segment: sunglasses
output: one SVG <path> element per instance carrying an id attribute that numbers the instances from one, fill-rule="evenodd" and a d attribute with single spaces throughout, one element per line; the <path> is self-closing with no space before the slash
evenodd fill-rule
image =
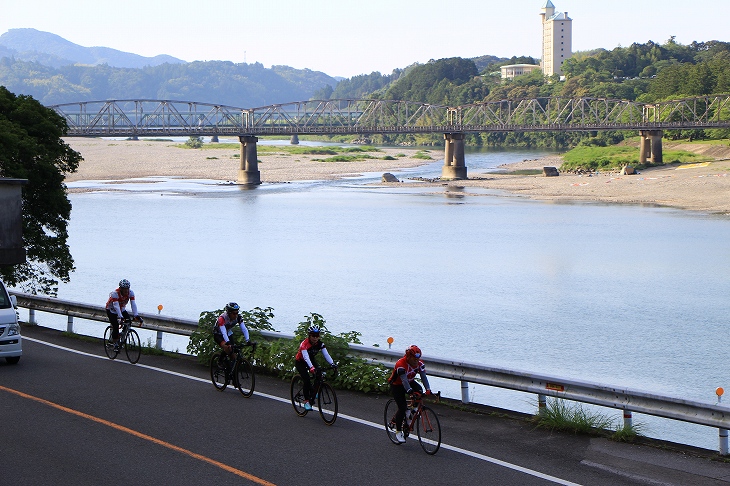
<path id="1" fill-rule="evenodd" d="M 421 353 L 413 353 L 413 355 L 415 358 L 419 358 L 421 357 Z"/>

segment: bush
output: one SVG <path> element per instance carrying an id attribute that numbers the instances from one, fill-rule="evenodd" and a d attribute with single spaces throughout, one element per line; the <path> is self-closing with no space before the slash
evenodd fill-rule
<path id="1" fill-rule="evenodd" d="M 322 316 L 316 313 L 311 313 L 305 320 L 299 323 L 295 332 L 295 340 L 293 344 L 293 352 L 290 356 L 292 375 L 294 368 L 293 363 L 295 354 L 300 342 L 307 338 L 307 329 L 312 325 L 317 325 L 321 331 L 321 337 L 330 355 L 338 366 L 339 371 L 338 376 L 328 381 L 335 387 L 359 391 L 366 393 L 373 392 L 384 393 L 389 390 L 387 381 L 390 371 L 384 366 L 371 364 L 364 359 L 348 356 L 349 344 L 362 344 L 359 338 L 361 333 L 353 331 L 337 334 L 330 333 L 326 326 L 326 321 Z M 316 357 L 319 366 L 327 366 L 320 353 Z"/>
<path id="2" fill-rule="evenodd" d="M 251 339 L 258 344 L 253 364 L 259 369 L 263 369 L 284 379 L 289 379 L 296 373 L 294 362 L 300 343 L 307 337 L 309 327 L 316 324 L 321 330 L 321 335 L 329 353 L 339 368 L 338 376 L 329 380 L 333 386 L 368 393 L 372 392 L 385 393 L 389 390 L 387 379 L 391 371 L 383 365 L 369 363 L 364 359 L 347 356 L 349 344 L 361 344 L 359 332 L 351 331 L 335 335 L 328 331 L 325 320 L 320 314 L 312 313 L 297 325 L 294 340 L 287 339 L 265 340 L 258 330 L 276 331 L 270 322 L 274 316 L 272 308 L 256 308 L 241 313 L 244 323 L 249 330 Z M 197 330 L 191 335 L 187 350 L 191 354 L 196 355 L 200 364 L 209 365 L 211 357 L 219 348 L 213 337 L 213 329 L 217 318 L 224 310 L 201 312 Z M 236 342 L 242 342 L 244 337 L 237 326 L 232 339 Z M 327 366 L 320 353 L 315 358 L 319 366 Z"/>
<path id="3" fill-rule="evenodd" d="M 185 146 L 189 148 L 197 149 L 202 147 L 204 143 L 202 137 L 196 136 L 190 136 L 188 140 L 185 142 Z"/>
<path id="4" fill-rule="evenodd" d="M 187 347 L 188 352 L 197 356 L 199 363 L 208 366 L 212 355 L 220 348 L 213 338 L 213 330 L 218 316 L 224 312 L 223 308 L 218 310 L 202 312 L 199 319 L 198 328 L 190 337 L 190 341 Z M 275 331 L 270 321 L 274 316 L 272 308 L 268 307 L 263 309 L 257 307 L 249 311 L 242 311 L 241 316 L 249 332 L 251 340 L 258 342 L 256 357 L 257 365 L 260 358 L 268 353 L 268 344 L 257 331 L 264 330 Z M 243 337 L 240 328 L 236 325 L 232 339 L 236 342 L 243 342 Z"/>

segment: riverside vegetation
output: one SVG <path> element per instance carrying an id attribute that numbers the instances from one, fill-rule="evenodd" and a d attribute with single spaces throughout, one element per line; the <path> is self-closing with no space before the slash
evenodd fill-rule
<path id="1" fill-rule="evenodd" d="M 329 381 L 335 387 L 367 393 L 386 393 L 389 388 L 387 382 L 390 371 L 386 366 L 369 364 L 365 359 L 348 356 L 347 351 L 349 344 L 362 344 L 359 338 L 361 333 L 353 331 L 333 335 L 327 328 L 325 319 L 319 314 L 313 312 L 297 325 L 294 339 L 267 340 L 263 338 L 260 331 L 276 331 L 270 321 L 274 318 L 273 309 L 257 307 L 249 311 L 241 311 L 241 316 L 250 333 L 251 339 L 258 343 L 253 363 L 256 368 L 287 380 L 297 373 L 294 367 L 294 359 L 300 342 L 306 338 L 309 326 L 316 325 L 321 329 L 322 340 L 326 345 L 329 352 L 341 372 Z M 200 363 L 207 366 L 218 347 L 213 338 L 213 329 L 216 319 L 224 310 L 201 312 L 197 330 L 191 335 L 187 351 L 196 356 Z M 243 337 L 239 329 L 235 328 L 233 340 L 242 343 Z"/>
<path id="2" fill-rule="evenodd" d="M 311 158 L 310 160 L 316 162 L 354 162 L 371 159 L 384 160 L 394 160 L 398 157 L 404 157 L 405 154 L 388 155 L 378 156 L 382 151 L 374 146 L 367 145 L 352 147 L 326 147 L 257 145 L 257 155 L 272 155 L 295 156 L 299 155 L 316 156 L 329 156 L 324 158 Z M 239 151 L 241 146 L 236 143 L 217 143 L 206 144 L 201 137 L 192 136 L 183 144 L 178 144 L 177 147 L 185 149 L 200 149 L 212 151 L 232 150 Z M 413 158 L 430 160 L 431 158 L 426 151 L 419 151 Z M 240 158 L 240 153 L 236 152 L 228 156 L 232 158 Z M 206 157 L 211 160 L 218 157 Z"/>

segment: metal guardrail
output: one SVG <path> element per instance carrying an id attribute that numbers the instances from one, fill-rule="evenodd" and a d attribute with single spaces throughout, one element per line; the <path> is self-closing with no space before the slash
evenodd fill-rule
<path id="1" fill-rule="evenodd" d="M 632 426 L 632 412 L 640 413 L 718 428 L 719 432 L 719 454 L 728 455 L 728 430 L 730 426 L 730 408 L 717 404 L 710 404 L 601 384 L 515 370 L 490 367 L 472 363 L 435 358 L 428 358 L 428 375 L 461 381 L 462 402 L 469 403 L 468 385 L 472 383 L 537 394 L 540 411 L 545 408 L 547 396 L 622 410 L 625 425 Z M 35 311 L 68 315 L 68 331 L 73 333 L 73 317 L 108 323 L 104 307 L 14 292 L 18 306 L 29 309 L 29 323 L 35 323 Z M 144 320 L 142 328 L 157 331 L 157 346 L 161 348 L 162 332 L 190 336 L 198 327 L 197 321 L 140 313 Z M 391 367 L 403 353 L 359 345 L 350 345 L 348 354 Z M 295 336 L 269 331 L 259 331 L 266 340 L 293 339 Z"/>

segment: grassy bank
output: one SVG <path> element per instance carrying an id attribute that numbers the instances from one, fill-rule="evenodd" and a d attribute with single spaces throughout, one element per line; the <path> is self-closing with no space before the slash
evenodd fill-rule
<path id="1" fill-rule="evenodd" d="M 564 161 L 560 169 L 565 172 L 570 171 L 604 171 L 619 170 L 627 164 L 639 169 L 644 168 L 650 164 L 640 164 L 638 147 L 620 145 L 604 147 L 592 146 L 579 146 L 565 153 L 563 157 Z M 665 150 L 662 155 L 664 164 L 677 163 L 690 163 L 708 161 L 713 158 L 681 150 Z"/>

